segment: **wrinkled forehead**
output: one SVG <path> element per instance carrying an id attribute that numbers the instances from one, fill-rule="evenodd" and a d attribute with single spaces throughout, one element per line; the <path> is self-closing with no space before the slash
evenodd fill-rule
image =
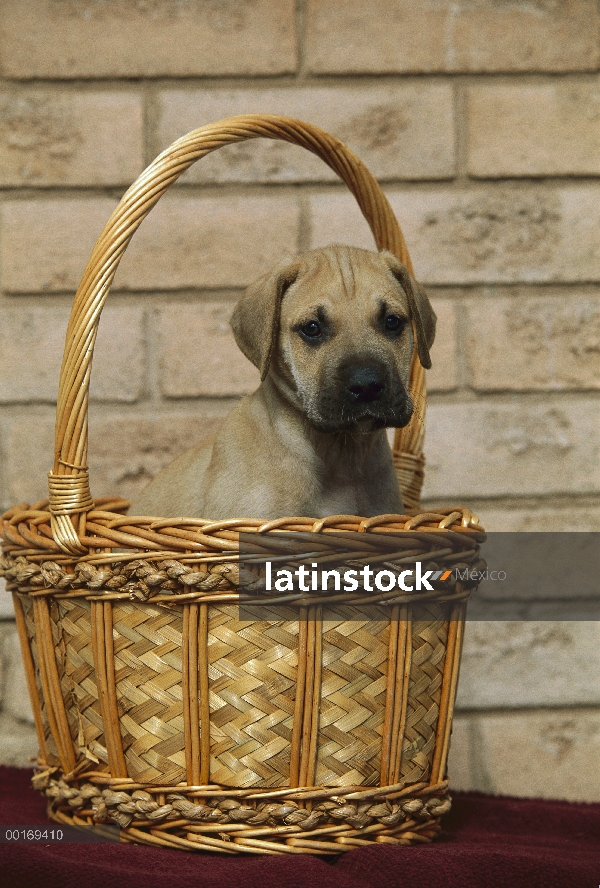
<path id="1" fill-rule="evenodd" d="M 350 248 L 328 248 L 303 254 L 298 277 L 283 300 L 282 313 L 284 317 L 290 317 L 309 309 L 322 307 L 331 312 L 340 307 L 351 304 L 357 307 L 362 304 L 366 308 L 385 302 L 407 306 L 406 294 L 382 258 L 372 251 Z"/>

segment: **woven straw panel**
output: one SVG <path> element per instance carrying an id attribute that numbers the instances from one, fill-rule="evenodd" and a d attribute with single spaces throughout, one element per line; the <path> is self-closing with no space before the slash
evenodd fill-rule
<path id="1" fill-rule="evenodd" d="M 180 608 L 165 608 L 117 603 L 113 612 L 113 629 L 117 702 L 120 715 L 120 728 L 128 775 L 138 782 L 174 784 L 186 780 L 182 694 L 182 638 L 183 616 Z"/>
<path id="2" fill-rule="evenodd" d="M 231 606 L 210 607 L 208 634 L 211 782 L 234 787 L 280 787 L 290 781 L 290 746 L 294 724 L 299 632 L 298 611 L 280 606 L 255 608 Z M 318 750 L 315 784 L 328 786 L 377 785 L 380 780 L 382 733 L 386 702 L 390 613 L 387 608 L 341 606 L 323 609 Z M 129 777 L 144 783 L 175 784 L 186 779 L 182 686 L 182 645 L 183 615 L 181 609 L 115 602 L 113 616 L 116 691 L 122 741 Z M 50 602 L 50 618 L 57 669 L 72 741 L 81 754 L 82 743 L 104 765 L 107 756 L 92 653 L 90 604 L 80 598 Z M 410 670 L 405 732 L 399 778 L 411 783 L 428 780 L 436 733 L 448 631 L 444 607 L 433 605 L 419 608 L 419 620 L 412 621 Z M 49 765 L 59 764 L 38 669 L 36 677 Z M 22 595 L 28 637 L 35 663 L 39 662 L 31 598 Z"/>
<path id="3" fill-rule="evenodd" d="M 412 658 L 409 685 L 406 724 L 400 773 L 402 779 L 409 783 L 415 783 L 429 778 L 438 717 L 448 630 L 444 608 L 434 605 L 427 607 L 419 605 L 419 616 L 430 616 L 430 619 L 414 620 L 412 627 Z"/>
<path id="4" fill-rule="evenodd" d="M 290 776 L 290 746 L 293 725 L 299 625 L 297 609 L 261 605 L 259 609 L 235 606 L 211 607 L 209 613 L 208 644 L 211 721 L 211 750 L 210 773 L 211 782 L 234 787 L 264 787 L 288 785 Z"/>
<path id="5" fill-rule="evenodd" d="M 80 732 L 80 720 L 78 706 L 74 694 L 73 682 L 66 669 L 66 647 L 61 624 L 59 606 L 56 600 L 51 599 L 49 608 L 55 657 L 62 695 L 71 737 L 75 749 L 77 749 L 78 740 Z"/>
<path id="6" fill-rule="evenodd" d="M 340 607 L 323 609 L 323 661 L 319 734 L 319 750 L 315 783 L 329 786 L 378 785 L 380 779 L 382 734 L 386 694 L 388 649 L 390 616 L 389 609 L 370 607 L 363 612 L 355 607 Z"/>
<path id="7" fill-rule="evenodd" d="M 62 625 L 65 648 L 65 671 L 73 687 L 73 693 L 78 709 L 83 742 L 88 751 L 103 764 L 108 764 L 108 759 L 98 693 L 91 640 L 91 612 L 90 603 L 82 599 L 62 599 L 59 603 L 59 612 Z"/>
<path id="8" fill-rule="evenodd" d="M 35 626 L 33 612 L 33 601 L 28 595 L 19 595 L 25 616 L 27 635 L 34 664 L 36 664 L 35 677 L 38 698 L 40 702 L 41 716 L 46 752 L 46 760 L 49 766 L 60 766 L 57 747 L 51 732 L 45 697 L 43 691 L 39 666 L 39 655 L 35 632 Z"/>

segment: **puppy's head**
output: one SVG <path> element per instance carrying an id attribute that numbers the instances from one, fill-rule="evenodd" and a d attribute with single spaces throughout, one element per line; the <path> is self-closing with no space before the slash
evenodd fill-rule
<path id="1" fill-rule="evenodd" d="M 436 318 L 425 292 L 392 254 L 336 245 L 304 253 L 273 270 L 249 287 L 233 313 L 231 324 L 239 348 L 260 369 L 262 380 L 270 373 L 281 391 L 303 411 L 312 425 L 322 431 L 370 431 L 384 427 L 402 427 L 409 422 L 414 407 L 407 389 L 409 369 L 414 342 L 413 329 L 421 365 L 431 367 L 429 351 L 434 338 Z"/>

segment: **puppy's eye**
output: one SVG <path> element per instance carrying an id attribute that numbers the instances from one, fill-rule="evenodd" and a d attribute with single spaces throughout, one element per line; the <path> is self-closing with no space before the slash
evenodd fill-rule
<path id="1" fill-rule="evenodd" d="M 389 332 L 396 332 L 400 331 L 404 324 L 404 320 L 396 315 L 392 314 L 388 314 L 385 319 L 385 330 Z"/>
<path id="2" fill-rule="evenodd" d="M 319 336 L 322 332 L 321 327 L 316 321 L 310 321 L 300 327 L 300 331 L 302 335 L 308 338 L 315 338 Z"/>

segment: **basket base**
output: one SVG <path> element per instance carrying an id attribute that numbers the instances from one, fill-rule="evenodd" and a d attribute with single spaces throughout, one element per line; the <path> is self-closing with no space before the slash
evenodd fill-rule
<path id="1" fill-rule="evenodd" d="M 446 782 L 433 786 L 422 784 L 367 789 L 355 787 L 345 789 L 309 788 L 246 792 L 216 787 L 160 787 L 133 785 L 128 789 L 125 781 L 100 772 L 88 773 L 66 781 L 56 770 L 34 775 L 34 787 L 44 791 L 48 799 L 47 815 L 55 822 L 73 826 L 97 826 L 102 823 L 119 824 L 121 842 L 193 851 L 210 851 L 228 855 L 249 854 L 295 854 L 336 855 L 357 847 L 374 844 L 394 844 L 407 845 L 429 843 L 440 834 L 440 817 L 451 808 Z"/>
<path id="2" fill-rule="evenodd" d="M 120 830 L 120 842 L 183 850 L 193 852 L 216 852 L 228 855 L 251 854 L 257 855 L 288 854 L 337 855 L 357 847 L 378 844 L 414 845 L 431 843 L 440 833 L 441 827 L 438 820 L 431 819 L 421 823 L 404 824 L 394 829 L 382 828 L 378 833 L 356 830 L 347 831 L 340 835 L 323 829 L 306 834 L 299 830 L 285 836 L 277 835 L 275 829 L 263 831 L 272 833 L 263 840 L 258 834 L 262 830 L 253 830 L 254 838 L 241 832 L 233 833 L 224 830 L 207 832 L 196 826 L 183 826 L 172 823 L 162 827 L 140 822 Z M 80 827 L 97 825 L 91 818 L 83 817 L 49 804 L 47 809 L 48 817 L 53 821 L 61 824 Z"/>

